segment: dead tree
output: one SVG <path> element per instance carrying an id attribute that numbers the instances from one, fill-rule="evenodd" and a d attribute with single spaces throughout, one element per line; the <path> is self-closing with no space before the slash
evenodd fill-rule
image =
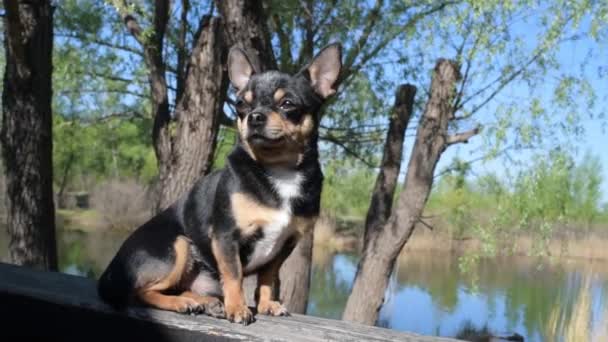
<path id="1" fill-rule="evenodd" d="M 55 229 L 55 215 L 53 199 L 52 128 L 52 112 L 51 108 L 52 86 L 53 9 L 49 0 L 28 1 L 4 0 L 4 37 L 6 61 L 2 99 L 2 128 L 0 134 L 7 186 L 9 249 L 10 261 L 16 264 L 57 271 L 57 259 Z"/>
<path id="2" fill-rule="evenodd" d="M 383 303 L 383 297 L 397 257 L 410 236 L 423 211 L 431 190 L 435 168 L 440 157 L 447 147 L 453 144 L 464 142 L 479 132 L 477 129 L 452 135 L 448 135 L 448 123 L 454 119 L 454 102 L 456 82 L 460 80 L 459 68 L 454 62 L 441 59 L 436 64 L 431 84 L 430 95 L 423 114 L 418 125 L 416 139 L 409 162 L 403 190 L 400 194 L 397 205 L 385 224 L 373 227 L 369 224 L 366 228 L 364 248 L 351 293 L 346 305 L 342 319 L 367 324 L 375 324 L 379 311 Z M 368 220 L 381 222 L 381 218 L 376 218 L 368 216 Z"/>

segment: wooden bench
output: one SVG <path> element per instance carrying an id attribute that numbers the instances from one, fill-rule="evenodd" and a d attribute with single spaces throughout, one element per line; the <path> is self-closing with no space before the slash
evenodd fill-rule
<path id="1" fill-rule="evenodd" d="M 340 321 L 301 315 L 289 317 L 275 317 L 257 316 L 257 321 L 248 327 L 201 315 L 191 316 L 145 308 L 130 308 L 124 312 L 114 311 L 97 297 L 94 280 L 60 273 L 35 271 L 31 269 L 0 263 L 0 336 L 2 341 L 13 341 L 15 336 L 24 341 L 120 341 L 128 339 L 134 341 L 312 341 L 456 341 L 451 339 L 424 336 Z"/>

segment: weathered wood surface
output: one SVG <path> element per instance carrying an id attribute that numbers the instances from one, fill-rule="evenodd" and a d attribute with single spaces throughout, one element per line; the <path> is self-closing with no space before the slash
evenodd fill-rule
<path id="1" fill-rule="evenodd" d="M 203 316 L 191 316 L 145 308 L 131 308 L 124 312 L 116 312 L 97 297 L 94 280 L 58 273 L 42 272 L 16 266 L 0 263 L 0 336 L 7 337 L 16 336 L 60 341 L 123 340 L 134 338 L 138 341 L 199 341 L 442 341 L 446 342 L 456 340 L 398 332 L 387 329 L 301 315 L 289 317 L 257 317 L 257 321 L 249 326 L 245 326 Z"/>

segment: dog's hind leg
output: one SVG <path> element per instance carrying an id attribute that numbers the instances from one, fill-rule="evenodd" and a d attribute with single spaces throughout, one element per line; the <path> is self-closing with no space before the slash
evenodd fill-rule
<path id="1" fill-rule="evenodd" d="M 203 309 L 199 302 L 192 298 L 181 295 L 177 296 L 173 295 L 166 295 L 158 291 L 150 290 L 146 291 L 138 292 L 138 296 L 139 300 L 148 305 L 159 309 L 189 314 L 194 313 L 200 313 Z"/>
<path id="2" fill-rule="evenodd" d="M 203 313 L 210 316 L 218 318 L 226 318 L 225 313 L 224 306 L 222 302 L 219 298 L 211 296 L 204 295 L 200 295 L 190 291 L 186 291 L 181 294 L 181 297 L 185 297 L 190 298 L 194 300 L 198 303 L 201 308 Z"/>
<path id="3" fill-rule="evenodd" d="M 178 295 L 167 295 L 166 291 L 179 291 L 180 284 L 184 278 L 188 276 L 187 272 L 191 272 L 192 262 L 190 252 L 190 240 L 182 236 L 178 236 L 175 241 L 173 246 L 175 255 L 172 269 L 167 275 L 160 279 L 150 282 L 136 290 L 136 297 L 144 304 L 161 309 L 183 313 L 196 313 L 201 312 L 204 308 L 198 301 L 190 296 Z"/>

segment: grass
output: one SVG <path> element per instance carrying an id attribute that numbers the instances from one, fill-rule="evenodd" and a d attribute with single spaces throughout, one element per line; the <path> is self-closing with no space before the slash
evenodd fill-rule
<path id="1" fill-rule="evenodd" d="M 87 232 L 97 231 L 101 229 L 105 229 L 103 221 L 98 212 L 92 209 L 58 209 L 56 212 L 56 217 L 57 225 L 68 230 L 77 230 Z"/>
<path id="2" fill-rule="evenodd" d="M 604 227 L 597 227 L 593 229 L 583 231 L 579 229 L 560 229 L 554 232 L 549 236 L 544 250 L 539 255 L 538 243 L 539 237 L 525 232 L 520 233 L 509 236 L 509 241 L 503 241 L 497 247 L 497 255 L 508 254 L 523 256 L 545 256 L 555 258 L 571 258 L 608 260 L 608 250 L 604 246 L 608 245 L 608 229 Z M 456 236 L 440 226 L 431 231 L 424 226 L 419 224 L 401 253 L 413 251 L 438 252 L 442 253 L 449 252 L 461 254 L 468 252 L 483 252 L 485 247 L 482 241 L 473 235 Z M 361 228 L 362 223 L 352 223 L 352 229 L 345 228 L 344 224 L 326 216 L 321 216 L 315 228 L 315 246 L 320 246 L 326 253 L 345 252 L 355 252 L 361 249 L 363 232 Z"/>

